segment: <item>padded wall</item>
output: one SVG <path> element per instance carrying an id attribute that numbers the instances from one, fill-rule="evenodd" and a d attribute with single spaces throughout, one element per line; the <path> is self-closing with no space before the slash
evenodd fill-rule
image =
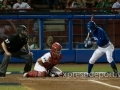
<path id="1" fill-rule="evenodd" d="M 75 50 L 62 50 L 62 55 L 63 57 L 60 61 L 60 63 L 73 62 L 75 62 Z M 48 50 L 38 50 L 37 53 L 37 58 L 39 58 L 46 53 L 50 51 Z"/>
<path id="2" fill-rule="evenodd" d="M 69 63 L 67 62 L 74 63 L 88 63 L 88 62 L 92 55 L 94 51 L 95 50 L 62 50 L 62 53 L 63 57 L 60 62 L 61 63 Z M 50 51 L 48 50 L 31 50 L 31 53 L 32 51 L 34 55 L 33 59 L 34 58 L 33 62 L 36 62 L 36 60 L 46 53 Z M 120 50 L 118 49 L 116 49 L 113 53 L 113 58 L 117 63 L 120 62 L 120 55 L 119 57 Z M 99 58 L 96 62 L 98 63 L 102 63 L 107 62 L 107 61 L 105 53 L 103 56 Z M 13 63 L 15 63 L 18 62 L 16 63 L 25 62 L 25 60 L 16 58 L 11 58 L 10 62 Z M 4 55 L 0 55 L 0 62 L 2 62 L 3 56 Z"/>
<path id="3" fill-rule="evenodd" d="M 25 60 L 17 58 L 12 57 L 10 61 L 10 63 L 21 63 L 25 62 Z M 33 51 L 33 62 L 36 62 L 37 56 L 37 51 L 35 50 L 31 50 L 32 53 Z M 0 55 L 0 62 L 2 62 L 3 56 L 4 55 Z"/>
<path id="4" fill-rule="evenodd" d="M 115 51 L 115 60 L 114 58 L 115 62 L 120 62 L 120 49 L 115 49 L 114 53 Z"/>
<path id="5" fill-rule="evenodd" d="M 91 58 L 91 57 L 95 50 L 76 50 L 76 63 L 88 63 L 90 58 Z M 97 62 L 100 63 L 107 62 L 106 55 L 105 54 L 99 58 L 96 62 L 97 64 Z M 114 56 L 115 52 L 113 52 L 113 60 L 114 58 L 115 54 Z"/>

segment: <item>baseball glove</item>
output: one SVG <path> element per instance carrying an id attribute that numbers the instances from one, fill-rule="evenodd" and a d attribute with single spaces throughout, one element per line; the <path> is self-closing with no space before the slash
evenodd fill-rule
<path id="1" fill-rule="evenodd" d="M 53 72 L 50 68 L 50 70 L 48 70 L 48 76 L 51 77 L 59 77 L 57 73 Z"/>

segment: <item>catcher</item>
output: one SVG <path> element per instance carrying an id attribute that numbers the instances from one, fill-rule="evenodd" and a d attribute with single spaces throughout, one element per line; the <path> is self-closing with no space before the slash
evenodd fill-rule
<path id="1" fill-rule="evenodd" d="M 34 70 L 26 73 L 24 73 L 23 77 L 47 77 L 45 76 L 56 77 L 63 76 L 63 72 L 59 69 L 56 67 L 55 68 L 56 63 L 57 65 L 58 63 L 62 57 L 61 52 L 62 47 L 59 43 L 55 42 L 56 43 L 53 43 L 51 48 L 50 52 L 49 52 L 45 54 L 40 58 L 39 57 L 34 67 Z"/>

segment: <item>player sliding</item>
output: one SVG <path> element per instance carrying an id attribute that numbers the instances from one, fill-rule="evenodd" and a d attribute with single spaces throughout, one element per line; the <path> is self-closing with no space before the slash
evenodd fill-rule
<path id="1" fill-rule="evenodd" d="M 95 43 L 99 46 L 98 47 L 94 52 L 92 56 L 89 61 L 88 68 L 88 76 L 90 76 L 91 71 L 96 60 L 101 57 L 105 52 L 107 59 L 107 60 L 110 64 L 110 65 L 112 68 L 114 72 L 114 77 L 118 77 L 118 73 L 117 68 L 115 62 L 112 57 L 113 51 L 114 51 L 114 47 L 112 43 L 110 41 L 104 30 L 100 27 L 98 27 L 94 21 L 91 21 L 87 23 L 88 34 L 89 33 L 91 33 L 93 37 L 92 36 L 91 42 L 85 42 L 88 44 L 94 44 L 92 43 L 96 44 Z"/>
<path id="2" fill-rule="evenodd" d="M 54 66 L 59 63 L 60 59 L 62 58 L 61 51 L 62 47 L 59 43 L 55 42 L 56 43 L 53 43 L 51 48 L 50 52 L 49 52 L 45 54 L 40 58 L 39 57 L 34 67 L 34 71 L 29 71 L 31 72 L 24 73 L 23 77 L 47 77 L 45 76 L 56 77 L 63 76 L 63 72 L 59 69 L 56 67 Z"/>

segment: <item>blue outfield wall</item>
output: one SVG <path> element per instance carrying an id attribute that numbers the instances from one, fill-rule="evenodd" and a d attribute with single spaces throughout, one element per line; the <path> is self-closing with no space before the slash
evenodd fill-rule
<path id="1" fill-rule="evenodd" d="M 90 58 L 91 58 L 92 54 L 93 54 L 94 50 L 62 50 L 62 53 L 63 57 L 60 62 L 61 63 L 88 63 Z M 33 58 L 34 58 L 33 62 L 36 62 L 36 60 L 46 53 L 50 51 L 48 50 L 31 50 L 31 53 L 32 51 L 34 55 Z M 117 64 L 118 63 L 120 62 L 120 50 L 118 49 L 116 49 L 113 53 L 113 58 Z M 14 58 L 12 57 L 10 61 L 10 63 L 22 63 L 26 61 L 22 59 Z M 104 63 L 108 62 L 106 58 L 106 57 L 105 53 L 103 56 L 99 58 L 96 62 L 99 63 Z M 0 62 L 2 62 L 3 56 L 4 55 L 0 55 Z"/>

